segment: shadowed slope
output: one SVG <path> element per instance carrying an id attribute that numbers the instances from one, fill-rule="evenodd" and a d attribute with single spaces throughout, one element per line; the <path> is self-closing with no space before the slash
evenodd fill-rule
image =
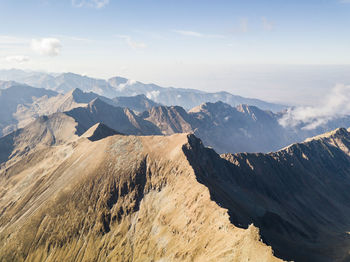
<path id="1" fill-rule="evenodd" d="M 263 240 L 273 247 L 277 256 L 288 260 L 303 261 L 348 261 L 349 257 L 350 238 L 348 234 L 350 227 L 350 166 L 349 150 L 350 146 L 350 134 L 344 129 L 338 129 L 327 134 L 311 139 L 304 143 L 292 145 L 276 153 L 264 154 L 249 154 L 245 153 L 223 155 L 221 159 L 215 152 L 209 149 L 205 149 L 198 139 L 193 138 L 186 154 L 197 175 L 197 180 L 209 188 L 212 198 L 223 207 L 228 209 L 231 221 L 236 225 L 246 227 L 252 223 L 260 228 Z"/>
<path id="2" fill-rule="evenodd" d="M 85 137 L 89 139 L 91 141 L 96 141 L 105 138 L 109 136 L 114 136 L 112 135 L 121 134 L 116 131 L 101 123 L 97 123 L 97 124 L 93 126 L 84 133 L 81 137 Z"/>

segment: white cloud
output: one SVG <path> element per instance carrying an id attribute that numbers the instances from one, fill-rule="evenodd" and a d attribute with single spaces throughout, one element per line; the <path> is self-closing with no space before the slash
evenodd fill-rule
<path id="1" fill-rule="evenodd" d="M 137 83 L 137 81 L 132 79 L 129 79 L 127 82 L 128 85 L 133 85 Z"/>
<path id="2" fill-rule="evenodd" d="M 31 44 L 31 48 L 36 52 L 42 55 L 52 56 L 56 56 L 60 53 L 62 45 L 61 44 L 60 40 L 59 40 L 55 38 L 44 38 L 40 39 L 32 39 Z"/>
<path id="3" fill-rule="evenodd" d="M 262 17 L 262 21 L 263 29 L 266 31 L 272 31 L 274 26 L 273 22 L 269 21 L 266 17 Z"/>
<path id="4" fill-rule="evenodd" d="M 30 60 L 28 56 L 18 55 L 14 55 L 16 56 L 9 56 L 5 57 L 5 59 L 6 61 L 11 63 L 15 62 L 16 63 L 21 63 L 28 62 Z"/>
<path id="5" fill-rule="evenodd" d="M 146 96 L 147 98 L 152 100 L 156 100 L 160 93 L 160 91 L 156 90 L 158 91 L 153 91 L 147 92 Z"/>
<path id="6" fill-rule="evenodd" d="M 137 42 L 133 40 L 130 36 L 124 35 L 118 35 L 118 37 L 124 39 L 127 44 L 131 47 L 135 49 L 142 49 L 147 47 L 147 45 L 145 43 L 141 42 Z"/>
<path id="7" fill-rule="evenodd" d="M 350 114 L 350 86 L 342 85 L 336 85 L 329 94 L 325 101 L 323 105 L 311 107 L 311 106 L 290 108 L 283 117 L 279 121 L 281 125 L 285 127 L 288 126 L 294 127 L 299 125 L 303 126 L 303 129 L 310 130 L 314 129 L 323 124 L 325 124 L 329 121 L 335 118 L 344 116 Z"/>
<path id="8" fill-rule="evenodd" d="M 77 8 L 84 7 L 96 8 L 98 9 L 102 8 L 109 4 L 109 0 L 72 0 L 72 5 L 75 7 L 79 7 Z"/>
<path id="9" fill-rule="evenodd" d="M 67 35 L 53 35 L 53 37 L 57 37 L 61 39 L 74 41 L 81 42 L 93 42 L 94 40 L 86 38 L 80 37 L 71 36 Z"/>
<path id="10" fill-rule="evenodd" d="M 193 31 L 181 30 L 174 30 L 174 32 L 178 33 L 178 34 L 186 36 L 200 37 L 204 36 L 201 33 Z"/>
<path id="11" fill-rule="evenodd" d="M 217 38 L 224 38 L 224 36 L 223 35 L 215 34 L 204 34 L 199 32 L 184 30 L 173 30 L 173 32 L 174 32 L 181 35 L 185 36 L 198 37 Z"/>

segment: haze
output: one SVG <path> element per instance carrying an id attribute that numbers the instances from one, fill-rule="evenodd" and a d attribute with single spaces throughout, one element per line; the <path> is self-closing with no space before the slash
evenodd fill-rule
<path id="1" fill-rule="evenodd" d="M 323 96 L 337 84 L 349 84 L 350 67 L 348 65 L 350 57 L 348 50 L 350 39 L 348 32 L 350 24 L 350 4 L 346 1 L 333 0 L 287 1 L 208 1 L 153 1 L 77 0 L 54 1 L 50 0 L 11 1 L 5 0 L 0 3 L 1 16 L 0 49 L 0 69 L 16 68 L 54 72 L 74 72 L 100 78 L 107 78 L 118 75 L 145 82 L 153 82 L 160 85 L 199 89 L 209 91 L 225 90 L 235 94 L 263 99 L 269 101 L 295 105 L 315 105 L 323 101 Z"/>

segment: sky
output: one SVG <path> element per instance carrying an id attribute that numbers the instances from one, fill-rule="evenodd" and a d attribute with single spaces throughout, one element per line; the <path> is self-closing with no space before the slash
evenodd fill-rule
<path id="1" fill-rule="evenodd" d="M 73 72 L 101 78 L 107 78 L 118 75 L 146 82 L 152 82 L 160 85 L 201 89 L 207 91 L 225 90 L 235 94 L 259 98 L 271 101 L 298 104 L 312 104 L 322 99 L 322 95 L 337 84 L 350 84 L 350 0 L 240 0 L 124 0 L 0 0 L 0 68 L 16 68 L 54 72 Z"/>

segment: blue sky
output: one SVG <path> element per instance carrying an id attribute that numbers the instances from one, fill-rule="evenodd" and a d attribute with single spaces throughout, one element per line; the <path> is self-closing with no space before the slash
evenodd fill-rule
<path id="1" fill-rule="evenodd" d="M 209 90 L 223 89 L 245 95 L 256 94 L 260 97 L 270 100 L 285 100 L 283 96 L 268 97 L 275 93 L 264 96 L 264 90 L 256 91 L 246 83 L 247 87 L 238 87 L 237 84 L 244 86 L 245 82 L 235 80 L 232 76 L 243 74 L 243 78 L 255 77 L 268 68 L 265 79 L 276 73 L 276 64 L 289 69 L 288 65 L 318 65 L 350 65 L 350 1 L 332 0 L 311 0 L 303 1 L 273 0 L 269 1 L 257 0 L 231 1 L 215 0 L 137 0 L 133 1 L 105 0 L 0 0 L 0 68 L 19 68 L 60 72 L 68 71 L 106 78 L 115 75 L 121 75 L 148 82 L 155 82 L 160 84 Z M 273 82 L 267 87 L 278 86 L 278 82 Z"/>

